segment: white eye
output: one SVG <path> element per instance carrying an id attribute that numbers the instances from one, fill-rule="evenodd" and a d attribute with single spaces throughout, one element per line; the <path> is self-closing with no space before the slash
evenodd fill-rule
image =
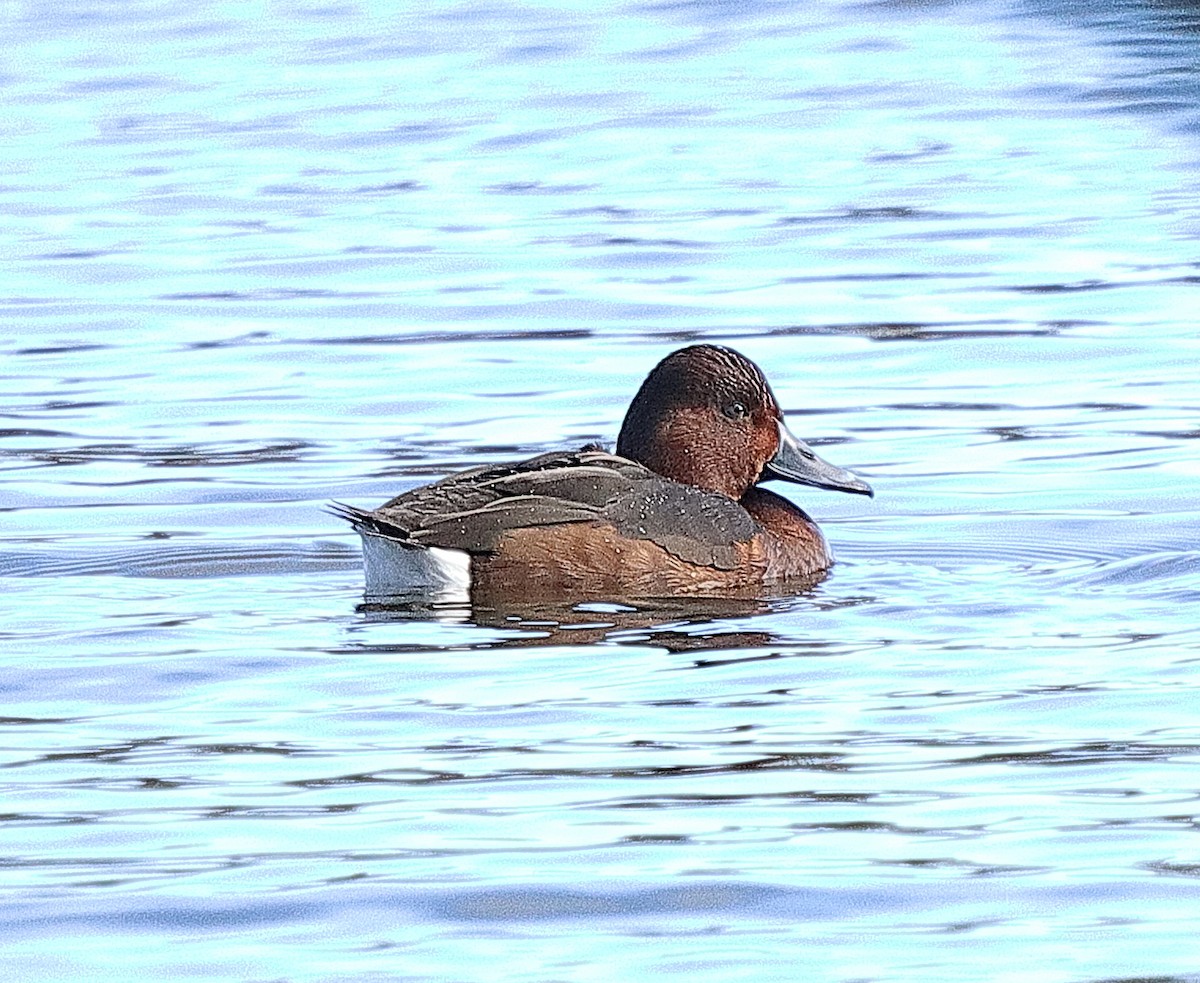
<path id="1" fill-rule="evenodd" d="M 722 407 L 722 414 L 732 420 L 737 420 L 745 418 L 748 414 L 747 406 L 740 401 L 733 401 Z"/>

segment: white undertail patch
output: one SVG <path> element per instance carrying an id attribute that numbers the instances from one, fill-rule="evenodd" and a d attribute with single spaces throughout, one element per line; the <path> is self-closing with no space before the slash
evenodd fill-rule
<path id="1" fill-rule="evenodd" d="M 440 548 L 405 545 L 395 540 L 360 530 L 363 549 L 366 595 L 374 597 L 418 593 L 436 595 L 439 600 L 469 600 L 471 582 L 469 554 L 463 551 Z"/>

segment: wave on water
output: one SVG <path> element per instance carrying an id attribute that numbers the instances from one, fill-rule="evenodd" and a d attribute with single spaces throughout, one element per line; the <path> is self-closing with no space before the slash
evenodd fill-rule
<path id="1" fill-rule="evenodd" d="M 19 577 L 117 576 L 159 578 L 218 578 L 254 575 L 277 575 L 357 569 L 362 564 L 357 547 L 330 541 L 314 541 L 300 544 L 289 542 L 261 543 L 208 543 L 202 546 L 169 544 L 128 547 L 90 548 L 85 557 L 65 548 L 40 548 L 0 553 L 0 576 Z"/>

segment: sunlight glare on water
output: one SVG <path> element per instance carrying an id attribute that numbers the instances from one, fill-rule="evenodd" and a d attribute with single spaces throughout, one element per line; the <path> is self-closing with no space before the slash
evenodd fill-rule
<path id="1" fill-rule="evenodd" d="M 1197 825 L 1198 510 L 1197 275 L 1196 12 L 1180 3 L 505 4 L 499 5 L 0 4 L 5 40 L 0 156 L 0 588 L 2 977 L 25 980 L 639 979 L 656 973 L 716 980 L 1196 980 Z M 631 395 L 658 358 L 695 340 L 733 345 L 763 366 L 795 432 L 872 483 L 875 500 L 781 487 L 819 520 L 839 560 L 826 581 L 797 596 L 562 607 L 363 606 L 358 537 L 323 509 L 331 499 L 368 507 L 455 470 L 614 438 Z"/>

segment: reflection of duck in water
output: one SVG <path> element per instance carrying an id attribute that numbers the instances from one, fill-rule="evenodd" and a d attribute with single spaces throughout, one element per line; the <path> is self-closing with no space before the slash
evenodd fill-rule
<path id="1" fill-rule="evenodd" d="M 401 495 L 372 511 L 336 504 L 333 512 L 350 521 L 362 537 L 368 596 L 391 595 L 419 588 L 475 597 L 607 597 L 638 598 L 762 594 L 762 587 L 813 581 L 833 560 L 816 522 L 789 501 L 757 486 L 770 478 L 867 495 L 871 487 L 851 473 L 824 461 L 786 429 L 777 401 L 759 368 L 734 350 L 702 344 L 674 352 L 655 367 L 634 397 L 620 432 L 615 455 L 596 449 L 548 453 L 522 462 L 473 468 Z"/>
<path id="2" fill-rule="evenodd" d="M 777 637 L 768 630 L 738 627 L 740 620 L 755 618 L 800 601 L 791 599 L 764 600 L 759 598 L 695 596 L 647 600 L 623 604 L 575 599 L 535 599 L 490 595 L 471 603 L 414 592 L 365 599 L 356 609 L 366 623 L 429 622 L 501 629 L 499 636 L 483 636 L 470 642 L 471 649 L 529 648 L 543 646 L 591 645 L 606 642 L 618 645 L 649 646 L 673 652 L 738 649 L 757 650 L 773 643 Z M 411 652 L 414 642 L 407 638 L 397 649 Z M 829 606 L 806 599 L 804 605 L 821 607 Z"/>

